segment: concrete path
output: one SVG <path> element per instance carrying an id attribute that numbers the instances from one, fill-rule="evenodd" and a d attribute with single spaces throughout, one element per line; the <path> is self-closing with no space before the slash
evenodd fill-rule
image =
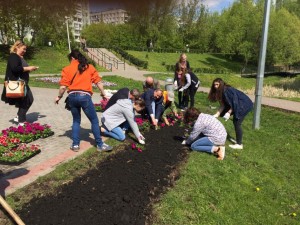
<path id="1" fill-rule="evenodd" d="M 91 126 L 89 121 L 83 112 L 81 124 L 81 150 L 76 153 L 70 150 L 69 147 L 71 144 L 71 134 L 72 116 L 70 112 L 64 108 L 64 101 L 66 94 L 57 106 L 54 104 L 54 100 L 58 93 L 58 89 L 32 88 L 33 95 L 35 100 L 27 115 L 28 122 L 37 122 L 41 124 L 47 124 L 51 125 L 51 129 L 56 133 L 52 136 L 44 139 L 37 140 L 29 144 L 39 144 L 42 152 L 19 166 L 12 166 L 0 165 L 0 170 L 2 171 L 2 175 L 0 171 L 0 194 L 3 193 L 9 194 L 22 187 L 34 181 L 40 176 L 42 176 L 52 171 L 58 165 L 74 158 L 93 146 L 94 140 L 91 130 Z M 1 113 L 0 124 L 0 129 L 2 130 L 12 126 L 17 126 L 13 121 L 18 109 L 1 101 L 0 102 Z M 93 103 L 100 102 L 100 94 L 95 93 L 93 97 Z M 0 88 L 2 94 L 3 84 Z"/>
<path id="2" fill-rule="evenodd" d="M 56 166 L 68 161 L 76 157 L 94 145 L 94 139 L 90 127 L 90 123 L 84 114 L 82 117 L 81 130 L 81 135 L 82 141 L 80 146 L 81 150 L 76 153 L 68 149 L 71 143 L 71 133 L 72 117 L 70 112 L 64 109 L 64 101 L 65 97 L 61 100 L 59 105 L 54 105 L 54 99 L 57 95 L 59 89 L 34 88 L 33 86 L 32 90 L 35 100 L 28 113 L 28 122 L 38 122 L 42 124 L 47 124 L 51 125 L 52 129 L 55 133 L 54 135 L 45 139 L 39 139 L 30 144 L 36 144 L 40 145 L 42 152 L 19 166 L 8 166 L 0 165 L 0 194 L 5 195 L 12 193 L 18 189 L 34 181 L 39 177 L 44 175 L 54 170 Z M 0 123 L 0 130 L 5 129 L 11 126 L 15 126 L 13 119 L 16 115 L 17 110 L 14 106 L 10 106 L 0 101 L 0 108 L 1 112 Z M 300 102 L 295 102 L 271 98 L 263 97 L 262 104 L 294 112 L 300 112 Z M 116 75 L 142 81 L 145 79 L 144 75 L 158 72 L 133 70 L 127 71 L 118 70 L 113 72 L 102 72 L 101 74 L 105 80 L 105 76 Z M 93 97 L 94 102 L 100 102 L 100 96 L 96 93 Z M 207 93 L 210 89 L 200 87 L 199 91 Z M 3 85 L 0 85 L 0 90 L 2 94 Z M 255 96 L 250 96 L 253 100 Z"/>

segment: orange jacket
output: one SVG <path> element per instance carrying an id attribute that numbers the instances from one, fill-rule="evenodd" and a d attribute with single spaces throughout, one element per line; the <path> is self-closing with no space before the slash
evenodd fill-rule
<path id="1" fill-rule="evenodd" d="M 163 96 L 164 100 L 163 98 L 163 102 L 165 105 L 168 101 L 168 92 L 167 91 L 163 91 Z"/>
<path id="2" fill-rule="evenodd" d="M 96 84 L 101 81 L 101 78 L 93 65 L 89 64 L 89 67 L 81 74 L 79 74 L 78 67 L 79 63 L 78 60 L 72 60 L 69 66 L 64 67 L 61 74 L 62 76 L 60 81 L 60 85 L 63 86 L 67 86 L 68 88 L 68 93 L 71 91 L 83 91 L 88 92 L 93 95 L 92 87 L 92 83 Z M 78 72 L 77 73 L 71 85 L 71 82 L 76 72 Z"/>

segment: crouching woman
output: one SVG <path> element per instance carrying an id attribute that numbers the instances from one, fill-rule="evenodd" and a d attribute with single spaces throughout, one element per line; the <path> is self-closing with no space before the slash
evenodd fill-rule
<path id="1" fill-rule="evenodd" d="M 137 139 L 140 144 L 145 144 L 144 138 L 141 134 L 139 130 L 138 126 L 135 120 L 135 111 L 140 112 L 145 108 L 145 102 L 142 100 L 137 100 L 133 102 L 129 99 L 121 99 L 104 111 L 102 115 L 101 122 L 102 122 L 101 131 L 104 135 L 109 136 L 115 139 L 120 141 L 124 141 L 126 137 L 124 132 L 130 127 Z"/>
<path id="2" fill-rule="evenodd" d="M 191 145 L 191 149 L 195 151 L 201 151 L 217 155 L 218 160 L 223 160 L 225 156 L 225 144 L 227 136 L 227 133 L 222 123 L 212 115 L 201 113 L 197 108 L 191 107 L 193 108 L 188 108 L 184 115 L 184 122 L 187 124 L 194 123 L 192 131 L 187 139 L 182 143 L 184 144 Z"/>

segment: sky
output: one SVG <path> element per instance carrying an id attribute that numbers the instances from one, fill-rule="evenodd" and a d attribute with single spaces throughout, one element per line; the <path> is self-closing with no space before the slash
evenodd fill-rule
<path id="1" fill-rule="evenodd" d="M 89 0 L 92 11 L 101 11 L 106 10 L 110 8 L 117 8 L 120 6 L 122 6 L 122 2 L 134 1 L 136 0 L 93 0 Z M 235 0 L 203 0 L 203 4 L 207 6 L 209 9 L 209 11 L 214 12 L 216 11 L 221 12 L 222 10 L 231 6 L 234 1 Z M 143 0 L 145 1 L 147 0 Z"/>
<path id="2" fill-rule="evenodd" d="M 204 0 L 203 4 L 207 6 L 208 6 L 209 10 L 212 12 L 216 11 L 220 12 L 224 9 L 229 7 L 230 6 L 231 6 L 234 1 L 235 0 Z"/>

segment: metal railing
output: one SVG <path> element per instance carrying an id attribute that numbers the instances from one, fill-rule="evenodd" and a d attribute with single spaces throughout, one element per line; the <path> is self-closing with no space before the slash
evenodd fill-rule
<path id="1" fill-rule="evenodd" d="M 99 49 L 97 48 L 89 48 L 88 51 L 88 56 L 94 60 L 97 64 L 102 66 L 111 71 L 113 67 L 117 69 L 119 69 L 119 65 L 123 65 L 123 69 L 125 70 L 125 61 L 121 61 L 115 58 L 110 56 Z M 92 52 L 94 53 L 91 53 Z"/>

